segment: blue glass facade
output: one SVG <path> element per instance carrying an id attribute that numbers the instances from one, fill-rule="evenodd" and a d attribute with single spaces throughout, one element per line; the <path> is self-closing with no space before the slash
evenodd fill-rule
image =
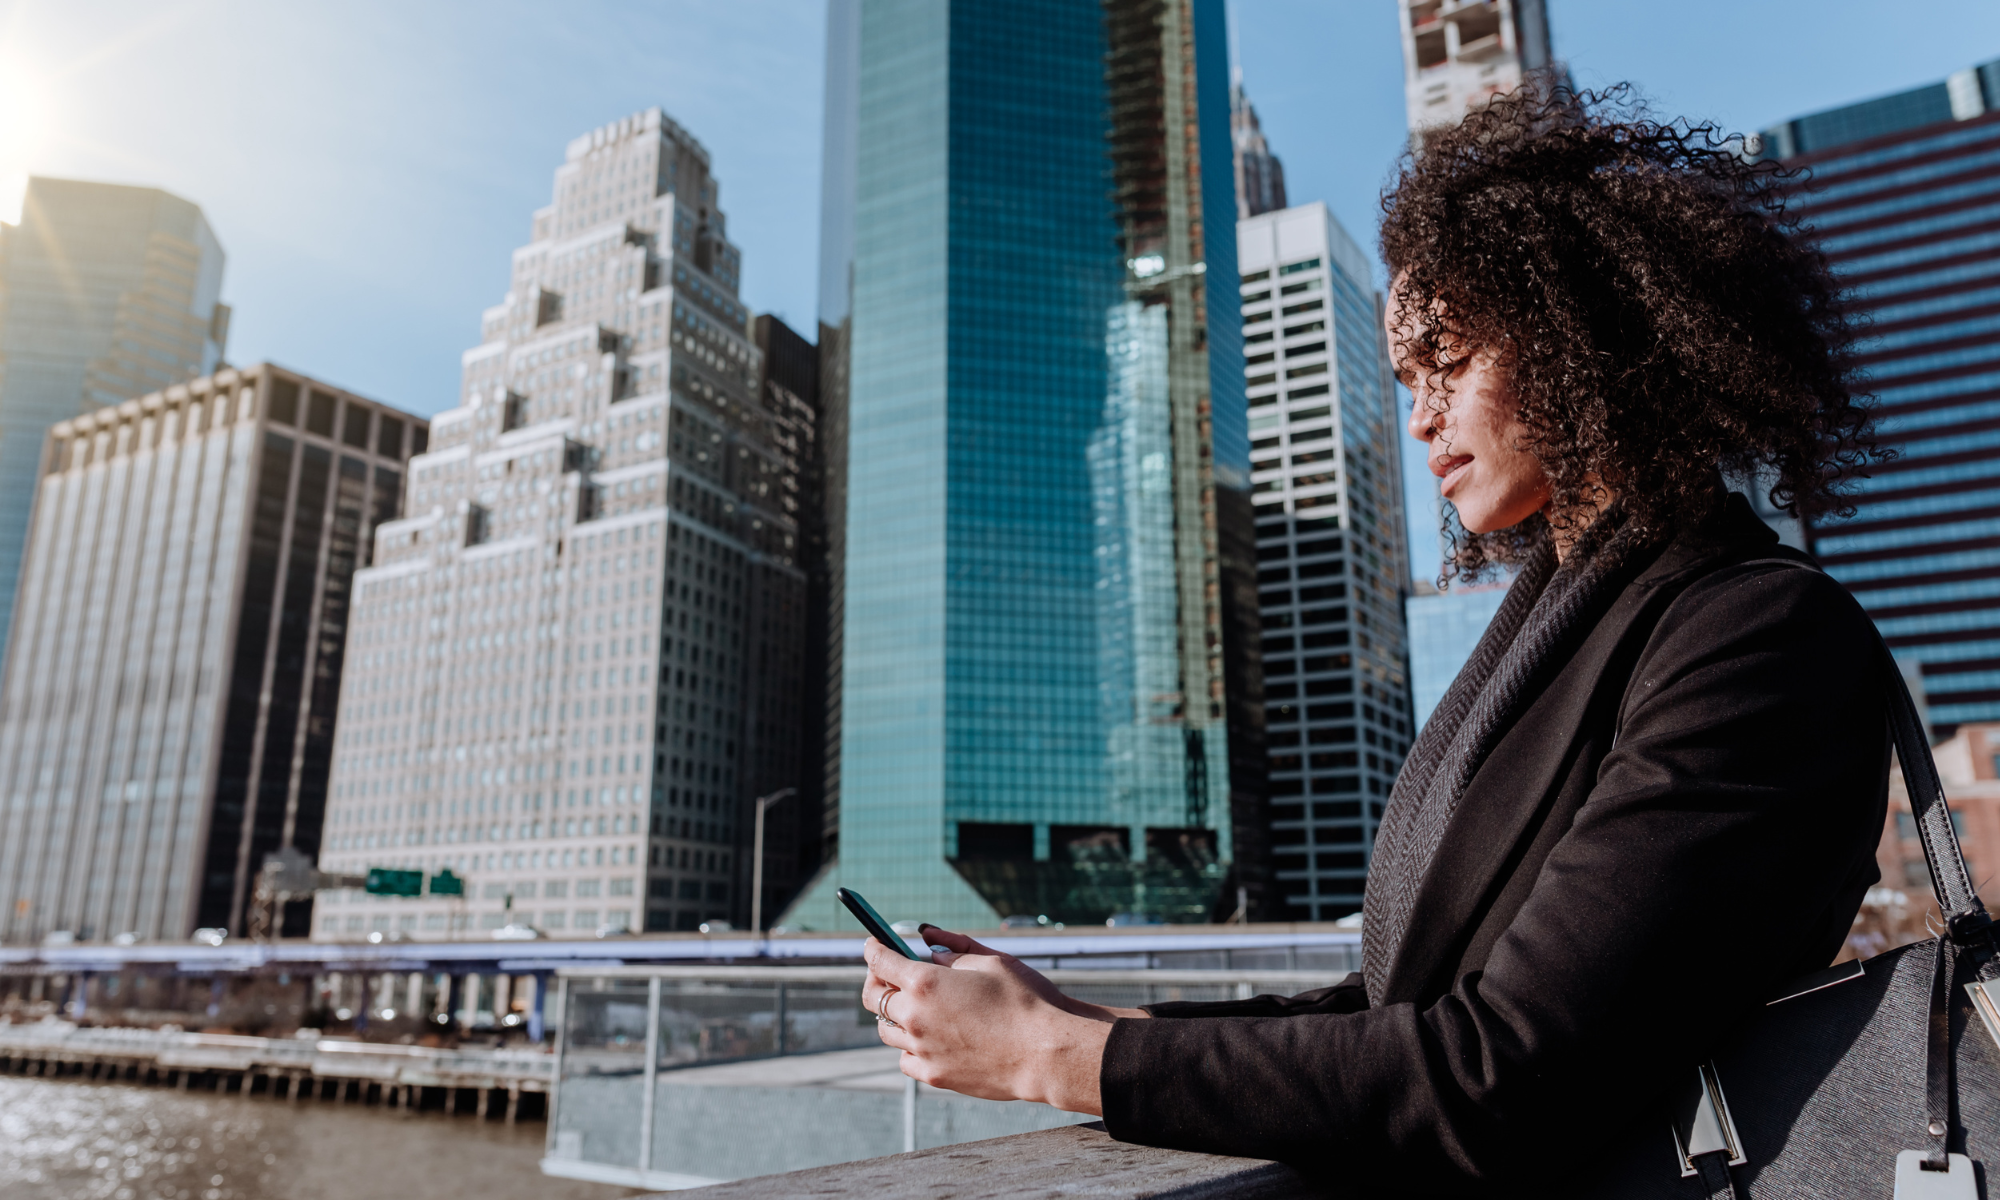
<path id="1" fill-rule="evenodd" d="M 1121 33 L 1119 5 L 1072 0 L 996 3 L 867 0 L 835 8 L 834 22 L 858 22 L 857 48 L 828 64 L 854 73 L 845 569 L 837 862 L 784 919 L 795 928 L 848 925 L 830 896 L 835 885 L 860 889 L 888 915 L 980 926 L 1016 912 L 1078 921 L 1134 910 L 1205 920 L 1227 883 L 1238 811 L 1258 798 L 1232 765 L 1230 709 L 1254 671 L 1236 660 L 1245 643 L 1230 630 L 1228 528 L 1247 517 L 1247 436 L 1234 296 L 1234 216 L 1221 4 L 1165 4 L 1148 40 Z M 1161 79 L 1194 53 L 1197 136 L 1173 150 L 1121 141 L 1120 104 L 1165 100 Z"/>
<path id="2" fill-rule="evenodd" d="M 1506 595 L 1506 587 L 1490 586 L 1448 593 L 1414 596 L 1405 601 L 1408 630 L 1413 705 L 1416 725 L 1421 728 L 1471 655 Z"/>
<path id="3" fill-rule="evenodd" d="M 1814 553 L 1866 606 L 1899 657 L 1919 663 L 1936 726 L 2000 719 L 2000 463 L 1992 452 L 2000 439 L 2000 205 L 2000 62 L 1961 71 L 1945 82 L 1788 122 L 1763 133 L 1765 153 L 1811 173 L 1796 199 L 1818 243 L 1833 260 L 1867 324 L 1857 349 L 1879 408 L 1877 432 L 1898 456 L 1857 485 L 1853 519 L 1819 522 L 1811 532 Z"/>

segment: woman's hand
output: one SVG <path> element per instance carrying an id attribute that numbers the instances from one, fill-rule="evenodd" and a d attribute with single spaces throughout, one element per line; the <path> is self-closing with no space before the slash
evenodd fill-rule
<path id="1" fill-rule="evenodd" d="M 1079 1000 L 1064 995 L 1045 977 L 1013 956 L 992 949 L 965 935 L 924 924 L 918 928 L 928 945 L 945 947 L 949 953 L 933 955 L 932 961 L 950 967 L 965 955 L 989 956 L 1003 969 L 1052 1005 L 1074 1015 L 1108 1022 L 1122 1017 L 1145 1018 L 1150 1015 L 1140 1009 L 1116 1009 Z"/>
<path id="2" fill-rule="evenodd" d="M 863 994 L 864 1007 L 880 1015 L 886 997 L 893 1025 L 878 1025 L 880 1039 L 902 1051 L 902 1073 L 930 1085 L 985 1099 L 1038 1101 L 1069 1111 L 1101 1116 L 1098 1076 L 1111 1021 L 1120 1016 L 1145 1016 L 1136 1010 L 1116 1010 L 1069 1000 L 1033 969 L 961 935 L 925 925 L 923 937 L 948 949 L 929 963 L 914 962 L 870 939 L 863 951 L 870 970 Z"/>

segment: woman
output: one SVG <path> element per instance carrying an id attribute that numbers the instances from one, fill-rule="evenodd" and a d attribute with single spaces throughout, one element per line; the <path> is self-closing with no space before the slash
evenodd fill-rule
<path id="1" fill-rule="evenodd" d="M 1450 575 L 1511 563 L 1519 572 L 1491 628 L 1413 746 L 1381 821 L 1364 906 L 1364 971 L 1305 996 L 1116 1010 L 1070 1000 L 1015 960 L 938 929 L 939 965 L 910 963 L 871 943 L 865 1000 L 912 1077 L 979 1097 L 1031 1099 L 1102 1118 L 1125 1141 L 1275 1159 L 1378 1192 L 1474 1193 L 1519 1176 L 1575 1184 L 1589 1157 L 1691 1072 L 1706 1050 L 1785 982 L 1833 960 L 1875 870 L 1887 765 L 1882 676 L 1870 622 L 1840 587 L 1785 548 L 1722 478 L 1763 479 L 1774 503 L 1804 514 L 1839 508 L 1838 482 L 1876 457 L 1845 352 L 1851 339 L 1824 259 L 1790 235 L 1774 166 L 1749 162 L 1705 127 L 1663 126 L 1636 115 L 1624 96 L 1523 88 L 1431 138 L 1384 199 L 1383 249 L 1394 281 L 1385 319 L 1393 363 L 1416 399 L 1408 431 L 1423 441 L 1455 518 Z"/>

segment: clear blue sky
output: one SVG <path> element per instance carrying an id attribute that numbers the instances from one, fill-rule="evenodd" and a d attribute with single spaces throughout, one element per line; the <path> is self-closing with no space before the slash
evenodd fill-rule
<path id="1" fill-rule="evenodd" d="M 563 4 L 456 0 L 253 3 L 248 0 L 0 0 L 0 218 L 7 215 L 8 178 L 33 173 L 162 186 L 202 204 L 229 254 L 224 296 L 237 309 L 229 354 L 239 362 L 269 358 L 418 412 L 435 412 L 456 396 L 459 353 L 476 342 L 478 313 L 502 295 L 510 251 L 522 242 L 570 136 L 658 103 L 710 147 L 734 238 L 745 248 L 744 298 L 810 332 L 814 313 L 823 9 L 817 0 L 567 0 Z M 1954 69 L 2000 55 L 2000 6 L 1960 5 L 1943 25 L 1933 11 L 1875 0 L 1825 0 L 1813 5 L 1686 0 L 1667 6 L 1630 0 L 1549 0 L 1556 48 L 1586 86 L 1631 79 L 1666 112 L 1713 118 L 1735 130 L 1938 80 Z M 1234 0 L 1246 86 L 1285 165 L 1293 200 L 1325 199 L 1364 245 L 1372 244 L 1377 194 L 1404 142 L 1401 69 L 1393 0 Z M 1436 559 L 1427 515 L 1412 532 L 1419 575 Z M 1421 506 L 1429 477 L 1411 477 Z"/>

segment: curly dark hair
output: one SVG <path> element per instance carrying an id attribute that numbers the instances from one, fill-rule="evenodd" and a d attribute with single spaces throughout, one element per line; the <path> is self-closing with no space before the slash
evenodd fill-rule
<path id="1" fill-rule="evenodd" d="M 1404 314 L 1431 314 L 1420 328 L 1399 329 L 1411 363 L 1427 364 L 1445 405 L 1455 362 L 1484 349 L 1511 371 L 1528 444 L 1552 481 L 1549 516 L 1481 536 L 1467 533 L 1445 506 L 1450 554 L 1439 583 L 1477 577 L 1489 563 L 1517 561 L 1550 524 L 1562 532 L 1587 524 L 1610 489 L 1642 532 L 1663 536 L 1706 515 L 1720 500 L 1715 471 L 1768 485 L 1772 504 L 1800 516 L 1849 511 L 1841 484 L 1889 455 L 1876 446 L 1850 352 L 1855 330 L 1827 261 L 1800 233 L 1784 202 L 1800 175 L 1752 157 L 1713 124 L 1654 121 L 1628 84 L 1588 93 L 1535 79 L 1428 138 L 1404 160 L 1383 200 L 1382 250 Z"/>

